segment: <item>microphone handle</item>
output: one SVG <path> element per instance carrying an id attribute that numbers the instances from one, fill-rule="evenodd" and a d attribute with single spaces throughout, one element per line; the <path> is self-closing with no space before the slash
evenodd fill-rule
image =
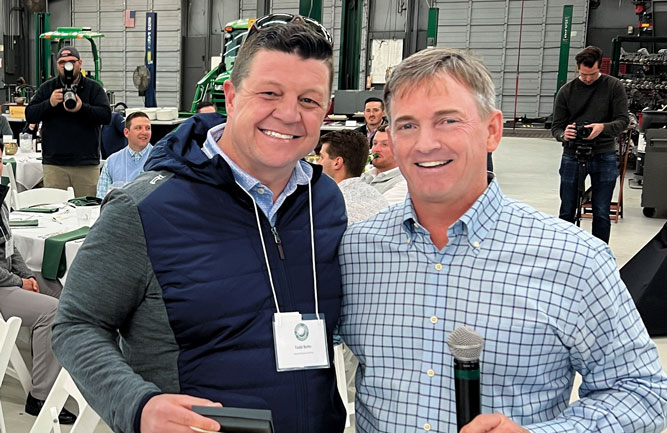
<path id="1" fill-rule="evenodd" d="M 479 360 L 471 361 L 460 361 L 454 358 L 455 387 L 457 426 L 457 431 L 474 419 L 481 411 L 480 380 L 480 371 Z"/>

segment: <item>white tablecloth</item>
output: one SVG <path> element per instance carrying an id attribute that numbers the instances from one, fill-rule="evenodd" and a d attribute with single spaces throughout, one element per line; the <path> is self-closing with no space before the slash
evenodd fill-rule
<path id="1" fill-rule="evenodd" d="M 41 158 L 42 154 L 34 152 L 28 153 L 22 152 L 20 150 L 14 155 L 4 155 L 3 159 L 12 158 L 16 161 L 16 169 L 15 176 L 17 184 L 27 190 L 34 188 L 43 178 L 43 172 L 42 161 L 36 158 Z"/>
<path id="2" fill-rule="evenodd" d="M 59 212 L 48 214 L 15 211 L 11 213 L 10 220 L 30 220 L 37 219 L 39 225 L 30 227 L 11 227 L 15 242 L 15 247 L 22 255 L 28 267 L 32 270 L 41 272 L 45 239 L 51 236 L 75 230 L 82 226 L 77 219 L 76 208 L 71 205 L 60 204 Z M 79 239 L 65 243 L 65 247 L 67 267 L 68 270 L 84 239 Z M 91 208 L 94 220 L 99 214 L 99 205 Z M 59 280 L 64 284 L 67 274 Z"/>

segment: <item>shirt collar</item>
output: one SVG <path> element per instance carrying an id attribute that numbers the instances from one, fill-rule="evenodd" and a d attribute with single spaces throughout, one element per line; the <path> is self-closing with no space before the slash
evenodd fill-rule
<path id="1" fill-rule="evenodd" d="M 149 143 L 145 148 L 138 152 L 134 151 L 128 144 L 128 151 L 130 156 L 134 159 L 138 157 L 139 158 L 143 157 L 147 152 L 149 152 L 152 147 L 153 146 Z"/>
<path id="2" fill-rule="evenodd" d="M 448 229 L 448 236 L 450 239 L 457 235 L 466 235 L 468 240 L 471 245 L 480 244 L 485 238 L 498 219 L 502 206 L 502 201 L 503 197 L 495 175 L 488 171 L 488 186 L 471 207 L 453 224 Z M 409 194 L 404 204 L 403 211 L 403 227 L 408 236 L 412 237 L 417 231 L 427 231 L 418 223 L 418 219 L 410 198 Z"/>
<path id="3" fill-rule="evenodd" d="M 401 174 L 400 171 L 399 167 L 396 167 L 389 170 L 382 172 L 377 172 L 379 171 L 375 168 L 371 168 L 373 169 L 369 170 L 376 180 L 381 180 L 387 178 L 392 178 L 396 176 Z"/>
<path id="4" fill-rule="evenodd" d="M 261 185 L 260 181 L 245 171 L 234 162 L 220 147 L 217 143 L 222 136 L 226 123 L 223 123 L 210 129 L 207 133 L 207 138 L 201 150 L 211 159 L 216 155 L 220 155 L 230 167 L 235 179 L 241 186 L 244 190 L 249 191 L 256 187 Z M 307 185 L 311 180 L 313 173 L 313 168 L 307 162 L 300 160 L 296 165 L 286 187 L 285 193 L 288 195 L 296 189 L 296 185 Z"/>

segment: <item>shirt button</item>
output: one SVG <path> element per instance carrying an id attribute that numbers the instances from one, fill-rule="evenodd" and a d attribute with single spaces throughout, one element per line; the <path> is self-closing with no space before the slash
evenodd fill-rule
<path id="1" fill-rule="evenodd" d="M 474 243 L 473 241 L 473 247 L 478 248 L 479 248 L 480 245 L 479 242 L 475 241 Z"/>
<path id="2" fill-rule="evenodd" d="M 428 369 L 430 370 L 426 370 L 428 371 L 426 372 L 429 377 L 431 377 L 435 376 L 435 371 L 432 369 Z"/>
<path id="3" fill-rule="evenodd" d="M 264 194 L 265 192 L 264 188 L 258 188 L 258 190 L 257 190 L 259 194 Z"/>
<path id="4" fill-rule="evenodd" d="M 431 429 L 431 425 L 429 423 L 425 423 L 423 427 L 424 430 L 426 431 L 430 431 Z"/>
<path id="5" fill-rule="evenodd" d="M 434 266 L 437 271 L 441 271 L 443 267 L 442 264 L 438 263 L 436 264 L 434 265 L 436 266 Z"/>
<path id="6" fill-rule="evenodd" d="M 438 318 L 436 316 L 432 316 L 431 315 L 430 320 L 432 324 L 436 324 L 438 322 Z"/>

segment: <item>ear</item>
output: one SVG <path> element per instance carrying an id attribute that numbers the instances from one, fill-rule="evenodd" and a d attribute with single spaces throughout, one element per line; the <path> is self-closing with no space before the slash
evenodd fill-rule
<path id="1" fill-rule="evenodd" d="M 503 116 L 501 110 L 493 110 L 486 119 L 488 135 L 487 140 L 487 152 L 493 152 L 498 146 L 502 137 L 503 127 Z"/>
<path id="2" fill-rule="evenodd" d="M 234 100 L 236 91 L 235 87 L 231 81 L 231 79 L 227 79 L 223 85 L 225 96 L 225 104 L 228 117 L 232 117 L 234 106 Z"/>
<path id="3" fill-rule="evenodd" d="M 337 170 L 343 169 L 344 165 L 344 161 L 342 157 L 339 156 L 335 158 L 333 167 Z"/>
<path id="4" fill-rule="evenodd" d="M 129 138 L 129 130 L 128 128 L 124 128 L 123 132 L 125 137 L 128 138 Z"/>

